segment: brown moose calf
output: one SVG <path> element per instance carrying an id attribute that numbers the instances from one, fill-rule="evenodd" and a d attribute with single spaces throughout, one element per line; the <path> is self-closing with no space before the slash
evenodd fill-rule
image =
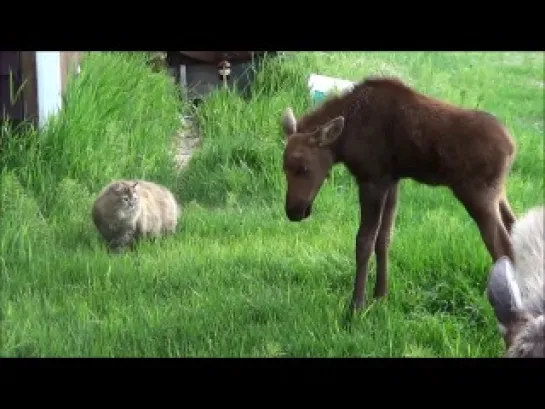
<path id="1" fill-rule="evenodd" d="M 356 272 L 352 304 L 356 310 L 365 306 L 365 290 L 368 273 L 368 262 L 374 250 L 377 263 L 377 273 L 374 297 L 382 297 L 387 293 L 388 248 L 397 205 L 398 183 L 406 177 L 431 186 L 446 185 L 463 205 L 478 227 L 485 244 L 494 262 L 503 256 L 513 257 L 509 233 L 515 218 L 507 199 L 504 184 L 516 152 L 514 142 L 506 130 L 494 116 L 482 111 L 457 107 L 422 94 L 393 78 L 368 78 L 343 95 L 330 98 L 314 110 L 296 119 L 290 107 L 283 113 L 282 124 L 287 140 L 283 160 L 283 167 L 287 182 L 285 212 L 290 221 L 300 221 L 310 216 L 312 204 L 324 180 L 334 164 L 343 163 L 358 183 L 361 214 L 356 240 Z"/>

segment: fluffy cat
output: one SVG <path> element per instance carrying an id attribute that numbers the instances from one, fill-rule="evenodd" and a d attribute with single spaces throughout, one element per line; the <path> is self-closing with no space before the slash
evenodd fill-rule
<path id="1" fill-rule="evenodd" d="M 175 231 L 181 211 L 180 206 L 171 192 L 165 187 L 154 182 L 137 179 L 115 180 L 102 189 L 92 207 L 92 219 L 95 226 L 112 251 L 118 251 L 128 246 L 133 247 L 136 241 L 142 237 L 157 238 Z"/>

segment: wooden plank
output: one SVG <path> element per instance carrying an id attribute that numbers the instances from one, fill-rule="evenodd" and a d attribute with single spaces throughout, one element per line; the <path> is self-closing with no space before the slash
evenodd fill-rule
<path id="1" fill-rule="evenodd" d="M 71 52 L 61 52 L 61 86 L 64 94 L 69 77 L 74 73 L 77 73 L 77 68 L 80 62 L 82 56 L 82 52 L 73 51 Z"/>
<path id="2" fill-rule="evenodd" d="M 38 114 L 37 85 L 36 70 L 36 53 L 33 51 L 28 51 L 26 52 L 20 52 L 20 56 L 21 74 L 24 87 L 23 91 L 24 111 L 26 119 L 37 124 Z"/>
<path id="3" fill-rule="evenodd" d="M 9 75 L 11 71 L 18 72 L 19 70 L 19 52 L 13 51 L 0 51 L 0 75 Z"/>
<path id="4" fill-rule="evenodd" d="M 0 120 L 7 118 L 14 121 L 20 121 L 24 119 L 24 115 L 22 95 L 20 92 L 21 82 L 20 64 L 19 57 L 19 52 L 4 51 L 0 53 Z"/>

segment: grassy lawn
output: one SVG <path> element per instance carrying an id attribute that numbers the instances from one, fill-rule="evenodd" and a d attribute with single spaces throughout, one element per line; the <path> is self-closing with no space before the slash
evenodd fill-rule
<path id="1" fill-rule="evenodd" d="M 498 116 L 512 132 L 518 144 L 518 155 L 507 187 L 510 201 L 517 214 L 543 202 L 543 53 L 381 53 L 300 53 L 270 62 L 257 78 L 251 103 L 218 90 L 199 111 L 204 143 L 181 175 L 173 172 L 172 136 L 179 124 L 180 108 L 175 88 L 165 74 L 151 72 L 139 54 L 93 53 L 84 62 L 82 74 L 70 85 L 65 112 L 53 121 L 43 135 L 3 136 L 0 157 L 0 356 L 301 357 L 495 357 L 502 353 L 502 342 L 484 292 L 490 261 L 475 225 L 447 190 L 403 182 L 398 217 L 391 249 L 389 297 L 374 304 L 347 329 L 340 319 L 352 290 L 355 264 L 354 248 L 359 212 L 355 184 L 341 166 L 336 169 L 316 199 L 312 217 L 301 223 L 289 223 L 283 212 L 285 180 L 281 171 L 282 137 L 279 120 L 284 107 L 291 105 L 297 115 L 310 106 L 306 84 L 310 71 L 357 81 L 368 74 L 397 75 L 424 92 L 467 107 L 478 106 Z M 142 243 L 136 253 L 108 256 L 91 223 L 90 207 L 101 186 L 118 177 L 142 177 L 168 185 L 182 201 L 184 210 L 178 234 L 156 243 Z M 372 257 L 368 301 L 374 285 L 374 261 Z"/>

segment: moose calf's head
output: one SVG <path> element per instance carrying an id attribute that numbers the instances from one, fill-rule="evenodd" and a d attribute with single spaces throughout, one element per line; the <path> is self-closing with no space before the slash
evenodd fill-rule
<path id="1" fill-rule="evenodd" d="M 287 141 L 283 157 L 283 169 L 287 182 L 287 187 L 285 209 L 289 221 L 300 221 L 310 216 L 312 209 L 312 204 L 324 180 L 329 173 L 334 162 L 332 147 L 341 134 L 344 128 L 344 117 L 339 116 L 327 122 L 321 126 L 309 132 L 300 131 L 295 117 L 291 108 L 286 108 L 282 118 L 282 127 Z"/>

